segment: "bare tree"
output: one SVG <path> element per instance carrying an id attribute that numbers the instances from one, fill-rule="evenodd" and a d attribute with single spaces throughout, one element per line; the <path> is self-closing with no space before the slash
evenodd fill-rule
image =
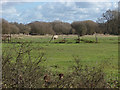
<path id="1" fill-rule="evenodd" d="M 72 26 L 76 31 L 78 35 L 78 43 L 80 43 L 80 36 L 82 36 L 86 34 L 87 29 L 84 23 L 82 22 L 74 22 L 73 21 Z"/>

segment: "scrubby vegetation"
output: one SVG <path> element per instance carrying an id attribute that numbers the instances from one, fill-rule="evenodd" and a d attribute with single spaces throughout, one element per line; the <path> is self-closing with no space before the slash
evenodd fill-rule
<path id="1" fill-rule="evenodd" d="M 63 73 L 59 73 L 59 72 L 54 73 L 47 68 L 42 66 L 41 63 L 44 63 L 46 59 L 44 58 L 45 56 L 43 52 L 39 52 L 39 53 L 36 58 L 32 58 L 35 56 L 33 54 L 32 56 L 32 51 L 38 49 L 33 47 L 29 44 L 22 43 L 22 44 L 17 45 L 13 46 L 13 48 L 10 47 L 9 48 L 6 52 L 6 50 L 3 51 L 2 58 L 3 59 L 2 66 L 3 71 L 2 76 L 3 76 L 2 87 L 5 88 L 117 88 L 119 87 L 118 78 L 119 77 L 114 78 L 112 77 L 106 78 L 106 75 L 103 70 L 104 69 L 102 65 L 98 65 L 97 67 L 90 67 L 87 65 L 83 65 L 80 60 L 80 59 L 75 57 L 74 60 L 75 64 L 71 67 L 73 70 L 72 72 Z M 41 48 L 39 48 L 39 51 L 41 51 Z M 12 50 L 12 53 L 10 53 L 11 51 Z M 14 48 L 15 48 L 14 50 L 12 49 Z M 58 67 L 57 65 L 56 67 Z"/>

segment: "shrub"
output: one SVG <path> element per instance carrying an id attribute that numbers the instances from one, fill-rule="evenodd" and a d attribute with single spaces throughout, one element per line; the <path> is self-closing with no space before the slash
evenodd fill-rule
<path id="1" fill-rule="evenodd" d="M 17 87 L 21 88 L 23 87 L 26 88 L 36 88 L 42 86 L 44 82 L 43 81 L 44 71 L 45 71 L 43 67 L 40 67 L 40 63 L 44 60 L 43 57 L 44 57 L 44 53 L 39 54 L 39 56 L 34 60 L 32 60 L 32 58 L 31 51 L 36 48 L 32 48 L 29 44 L 23 44 L 25 43 L 21 44 L 20 45 L 19 47 L 14 47 L 14 49 L 12 49 L 8 48 L 7 50 L 3 51 L 2 58 L 3 59 L 2 66 L 2 76 L 3 78 L 2 83 L 2 87 L 5 88 L 14 88 L 12 87 L 19 88 Z M 16 48 L 18 49 L 16 50 L 15 50 Z M 11 52 L 12 50 L 12 54 Z"/>
<path id="2" fill-rule="evenodd" d="M 73 72 L 69 73 L 54 73 L 50 71 L 44 67 L 39 64 L 46 60 L 44 58 L 44 53 L 39 53 L 36 58 L 33 58 L 32 51 L 34 50 L 38 51 L 42 50 L 37 47 L 36 49 L 29 44 L 22 43 L 22 44 L 17 45 L 12 48 L 7 48 L 7 49 L 3 51 L 2 56 L 3 61 L 2 62 L 2 87 L 5 88 L 119 88 L 120 86 L 118 79 L 119 78 L 113 79 L 111 76 L 108 81 L 107 79 L 106 81 L 106 75 L 103 70 L 104 68 L 100 67 L 103 65 L 99 65 L 96 67 L 90 67 L 86 65 L 83 65 L 80 63 L 80 59 L 76 58 L 75 59 L 75 64 L 72 68 Z M 57 65 L 54 66 L 57 67 Z"/>
<path id="3" fill-rule="evenodd" d="M 119 88 L 120 84 L 119 86 L 118 78 L 114 79 L 111 77 L 110 76 L 109 81 L 107 81 L 105 76 L 107 75 L 104 72 L 102 67 L 101 66 L 100 64 L 98 67 L 88 67 L 86 64 L 85 66 L 81 64 L 80 63 L 79 59 L 75 59 L 76 66 L 75 64 L 73 67 L 73 72 L 71 73 L 64 74 L 63 78 L 61 79 L 59 79 L 59 75 L 57 75 L 59 74 L 55 75 L 51 73 L 51 80 L 49 84 L 47 82 L 46 87 L 49 88 L 47 87 L 52 88 L 117 88 L 115 89 Z"/>

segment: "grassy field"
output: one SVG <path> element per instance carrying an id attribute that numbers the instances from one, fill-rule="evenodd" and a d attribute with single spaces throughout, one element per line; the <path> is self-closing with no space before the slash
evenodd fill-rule
<path id="1" fill-rule="evenodd" d="M 100 64 L 104 66 L 104 72 L 108 74 L 112 72 L 115 77 L 118 73 L 118 37 L 116 36 L 106 36 L 98 35 L 98 43 L 86 43 L 83 41 L 82 41 L 79 43 L 75 43 L 76 41 L 74 40 L 78 38 L 77 37 L 76 35 L 60 35 L 58 39 L 49 43 L 51 36 L 19 36 L 19 38 L 18 38 L 14 36 L 12 39 L 12 43 L 4 43 L 2 44 L 3 50 L 7 50 L 15 54 L 12 50 L 14 49 L 9 50 L 10 47 L 16 49 L 12 46 L 15 45 L 19 46 L 19 42 L 32 42 L 32 47 L 39 48 L 41 48 L 36 51 L 37 50 L 33 50 L 32 55 L 37 56 L 39 51 L 45 53 L 45 56 L 46 60 L 42 65 L 46 67 L 54 72 L 61 72 L 63 73 L 72 71 L 72 68 L 71 68 L 74 64 L 74 60 L 76 57 L 80 59 L 80 62 L 84 65 L 92 66 L 96 66 Z M 88 40 L 95 41 L 95 37 L 93 36 L 89 36 L 89 35 L 87 36 L 83 36 L 82 39 L 84 40 Z M 64 38 L 66 38 L 66 43 L 55 43 L 53 42 L 58 42 L 62 40 Z M 33 58 L 35 58 L 34 56 Z"/>

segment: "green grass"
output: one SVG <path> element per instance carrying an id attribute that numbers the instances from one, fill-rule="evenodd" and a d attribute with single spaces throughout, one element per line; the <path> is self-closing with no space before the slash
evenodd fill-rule
<path id="1" fill-rule="evenodd" d="M 57 43 L 53 43 L 53 41 L 50 43 L 48 43 L 51 37 L 47 37 L 48 36 L 44 37 L 25 37 L 21 39 L 12 39 L 12 42 L 32 42 L 32 46 L 38 48 L 42 47 L 41 49 L 37 51 L 35 50 L 33 50 L 32 55 L 35 56 L 37 56 L 39 51 L 43 52 L 45 53 L 45 57 L 47 58 L 46 62 L 42 63 L 44 64 L 41 64 L 48 68 L 54 72 L 56 71 L 59 72 L 69 72 L 73 70 L 68 68 L 71 68 L 74 64 L 74 57 L 78 57 L 83 65 L 96 66 L 102 63 L 105 68 L 104 71 L 108 74 L 112 72 L 115 76 L 119 73 L 117 73 L 118 67 L 118 37 L 114 36 L 109 37 L 99 36 L 98 37 L 98 43 L 86 43 L 82 41 L 81 43 L 75 43 L 75 38 L 76 40 L 77 36 L 65 36 L 67 41 L 66 43 L 61 43 L 63 44 Z M 5 49 L 8 50 L 10 46 L 11 47 L 16 43 L 14 43 L 3 43 L 2 46 L 4 51 Z M 95 40 L 94 36 L 85 36 L 81 38 L 85 40 L 90 40 L 95 41 Z M 56 42 L 60 42 L 58 41 L 62 40 L 62 36 L 59 36 L 61 37 L 57 40 L 54 41 Z M 57 65 L 58 67 L 56 68 L 55 66 Z M 16 44 L 16 45 L 20 45 L 18 44 Z M 34 58 L 36 57 L 32 57 Z"/>

